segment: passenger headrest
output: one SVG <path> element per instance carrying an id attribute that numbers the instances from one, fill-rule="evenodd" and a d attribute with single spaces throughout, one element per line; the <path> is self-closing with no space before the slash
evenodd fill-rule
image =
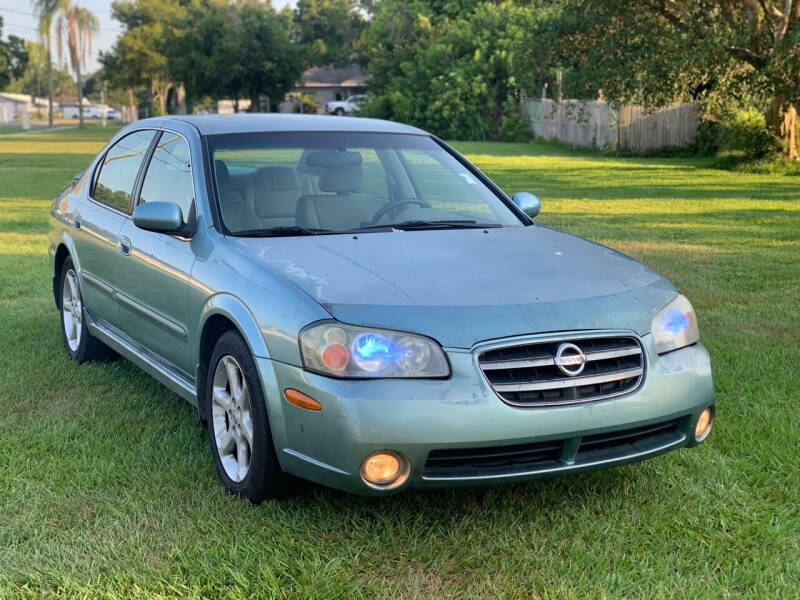
<path id="1" fill-rule="evenodd" d="M 334 168 L 335 167 L 323 168 L 320 173 L 319 186 L 320 190 L 325 192 L 346 193 L 358 192 L 361 191 L 363 180 L 363 168 L 360 163 L 352 165 Z"/>
<path id="2" fill-rule="evenodd" d="M 306 160 L 306 164 L 311 167 L 332 168 L 346 167 L 350 166 L 361 165 L 363 161 L 360 153 L 358 152 L 339 150 L 324 150 L 309 154 Z"/>
<path id="3" fill-rule="evenodd" d="M 218 185 L 221 186 L 227 184 L 229 177 L 229 172 L 227 166 L 225 162 L 221 160 L 216 160 L 214 161 L 216 173 Z"/>
<path id="4" fill-rule="evenodd" d="M 299 189 L 296 173 L 291 167 L 264 167 L 257 170 L 256 183 L 256 187 L 258 191 L 294 191 Z"/>

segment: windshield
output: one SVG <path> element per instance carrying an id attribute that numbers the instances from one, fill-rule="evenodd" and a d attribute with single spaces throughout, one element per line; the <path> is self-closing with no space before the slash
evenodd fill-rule
<path id="1" fill-rule="evenodd" d="M 521 226 L 521 221 L 490 188 L 481 182 L 475 174 L 429 137 L 402 134 L 332 132 L 294 132 L 290 133 L 232 134 L 212 136 L 208 141 L 221 217 L 227 231 L 234 235 L 299 235 L 401 229 Z"/>

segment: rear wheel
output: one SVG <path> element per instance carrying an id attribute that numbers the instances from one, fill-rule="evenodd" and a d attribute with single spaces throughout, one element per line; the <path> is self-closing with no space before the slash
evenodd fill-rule
<path id="1" fill-rule="evenodd" d="M 85 309 L 80 292 L 79 284 L 75 268 L 71 258 L 67 258 L 62 266 L 60 277 L 61 301 L 61 325 L 63 342 L 66 349 L 71 358 L 80 364 L 87 361 L 104 359 L 114 356 L 114 352 L 104 344 L 89 333 L 85 320 Z"/>
<path id="2" fill-rule="evenodd" d="M 209 440 L 218 475 L 229 492 L 257 503 L 266 499 L 287 497 L 293 489 L 293 478 L 283 472 L 278 462 L 271 435 L 265 401 L 254 361 L 247 345 L 237 332 L 229 331 L 221 336 L 214 349 L 209 366 L 209 375 L 206 379 L 205 399 Z"/>

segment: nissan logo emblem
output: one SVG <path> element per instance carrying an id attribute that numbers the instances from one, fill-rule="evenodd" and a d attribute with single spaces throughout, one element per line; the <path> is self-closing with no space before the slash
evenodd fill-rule
<path id="1" fill-rule="evenodd" d="M 571 343 L 563 343 L 559 345 L 555 355 L 554 362 L 560 371 L 566 375 L 572 377 L 579 375 L 584 369 L 587 360 L 585 355 L 581 349 L 576 345 Z"/>

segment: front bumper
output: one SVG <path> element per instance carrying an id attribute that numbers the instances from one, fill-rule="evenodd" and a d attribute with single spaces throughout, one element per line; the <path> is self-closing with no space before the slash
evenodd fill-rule
<path id="1" fill-rule="evenodd" d="M 506 405 L 491 388 L 478 369 L 474 351 L 448 349 L 452 370 L 449 380 L 340 380 L 309 373 L 298 367 L 266 359 L 256 359 L 267 396 L 276 451 L 283 469 L 300 477 L 343 490 L 366 495 L 380 495 L 410 488 L 487 484 L 502 481 L 518 481 L 608 467 L 648 458 L 679 447 L 696 445 L 692 430 L 701 411 L 715 403 L 709 356 L 703 345 L 698 344 L 657 357 L 650 335 L 641 338 L 647 360 L 646 378 L 637 391 L 625 396 L 570 406 L 523 408 Z M 424 469 L 430 453 L 437 450 L 486 448 L 545 442 L 557 439 L 564 449 L 555 462 L 491 473 L 453 471 L 448 474 Z M 359 467 L 366 456 L 375 451 L 388 449 L 402 453 L 411 463 L 411 474 L 401 487 L 391 490 L 373 489 L 362 480 Z M 578 454 L 582 438 L 666 422 L 674 423 L 673 432 L 611 451 Z M 324 409 L 316 413 L 287 403 L 282 392 L 292 387 L 318 400 Z"/>

